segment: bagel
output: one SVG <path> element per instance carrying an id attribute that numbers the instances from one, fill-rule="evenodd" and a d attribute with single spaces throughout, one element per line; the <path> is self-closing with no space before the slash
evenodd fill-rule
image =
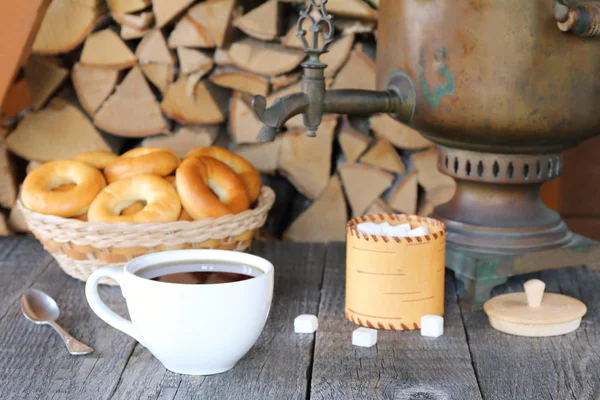
<path id="1" fill-rule="evenodd" d="M 165 222 L 172 222 L 177 220 L 181 213 L 181 203 L 173 186 L 161 177 L 149 174 L 144 174 L 122 179 L 107 186 L 99 193 L 90 206 L 87 219 L 91 222 L 100 222 L 117 223 L 121 222 L 138 223 Z M 122 210 L 141 200 L 145 205 L 138 213 L 127 215 L 121 215 Z"/>
<path id="2" fill-rule="evenodd" d="M 182 206 L 182 210 L 179 218 L 178 221 L 193 221 L 192 217 L 189 214 Z"/>
<path id="3" fill-rule="evenodd" d="M 137 201 L 121 210 L 120 216 L 121 215 L 131 215 L 135 214 L 139 212 L 145 207 L 145 203 L 142 201 Z"/>
<path id="4" fill-rule="evenodd" d="M 236 214 L 248 209 L 250 204 L 247 193 L 241 180 L 235 172 L 225 164 L 213 158 L 207 157 L 191 157 L 183 161 L 176 173 L 176 186 L 184 208 L 194 220 L 219 217 L 229 214 Z"/>
<path id="5" fill-rule="evenodd" d="M 87 213 L 85 213 L 79 216 L 75 216 L 71 218 L 76 219 L 83 222 L 88 222 L 87 215 Z"/>
<path id="6" fill-rule="evenodd" d="M 261 187 L 261 177 L 258 171 L 250 162 L 238 155 L 226 149 L 217 147 L 206 147 L 195 149 L 189 152 L 185 158 L 206 156 L 214 158 L 224 163 L 231 168 L 234 172 L 238 174 L 241 179 L 248 194 L 249 200 L 251 204 L 255 202 L 259 195 Z"/>
<path id="7" fill-rule="evenodd" d="M 110 151 L 102 150 L 96 150 L 82 153 L 76 156 L 74 160 L 83 162 L 96 168 L 102 170 L 119 157 Z"/>
<path id="8" fill-rule="evenodd" d="M 58 160 L 45 163 L 34 170 L 25 178 L 22 189 L 22 203 L 29 209 L 36 212 L 68 218 L 83 214 L 99 192 L 107 185 L 100 170 L 82 162 L 73 160 Z M 75 183 L 74 187 L 66 186 Z M 52 190 L 60 186 L 60 190 Z"/>
<path id="9" fill-rule="evenodd" d="M 179 156 L 172 150 L 159 148 L 146 148 L 139 148 L 128 151 L 108 165 L 104 170 L 105 176 L 109 184 L 122 179 L 137 175 L 152 174 L 157 175 L 162 177 L 170 175 L 179 166 L 180 160 Z"/>

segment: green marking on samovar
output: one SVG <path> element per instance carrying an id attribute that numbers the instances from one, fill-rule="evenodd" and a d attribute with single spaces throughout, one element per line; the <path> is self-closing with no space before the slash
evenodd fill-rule
<path id="1" fill-rule="evenodd" d="M 453 95 L 455 91 L 455 78 L 453 73 L 449 69 L 446 63 L 447 59 L 447 52 L 444 46 L 440 46 L 436 52 L 436 61 L 441 63 L 442 65 L 438 67 L 437 73 L 444 78 L 444 86 L 436 85 L 432 93 L 426 80 L 425 75 L 425 57 L 421 56 L 419 67 L 419 84 L 424 97 L 433 108 L 437 108 L 440 104 L 440 100 L 444 97 Z"/>

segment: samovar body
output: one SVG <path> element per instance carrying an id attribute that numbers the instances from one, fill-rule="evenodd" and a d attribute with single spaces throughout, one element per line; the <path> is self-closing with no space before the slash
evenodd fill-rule
<path id="1" fill-rule="evenodd" d="M 379 16 L 377 63 L 379 86 L 383 88 L 391 73 L 399 70 L 411 77 L 417 92 L 417 103 L 412 125 L 430 139 L 441 145 L 457 149 L 509 154 L 547 153 L 560 151 L 573 146 L 585 139 L 600 133 L 600 44 L 598 39 L 580 37 L 559 31 L 554 13 L 555 5 L 552 0 L 382 0 Z"/>

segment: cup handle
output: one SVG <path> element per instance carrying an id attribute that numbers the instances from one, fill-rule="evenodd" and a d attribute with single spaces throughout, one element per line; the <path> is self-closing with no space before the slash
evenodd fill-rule
<path id="1" fill-rule="evenodd" d="M 120 316 L 110 309 L 100 298 L 98 290 L 98 283 L 101 278 L 105 277 L 109 277 L 113 279 L 122 287 L 122 283 L 123 269 L 115 267 L 104 267 L 95 271 L 88 279 L 86 283 L 85 292 L 88 303 L 93 311 L 104 321 L 113 327 L 125 333 L 141 343 L 132 322 Z"/>

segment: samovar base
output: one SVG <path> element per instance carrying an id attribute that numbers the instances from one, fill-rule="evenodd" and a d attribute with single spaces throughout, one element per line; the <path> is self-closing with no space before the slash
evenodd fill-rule
<path id="1" fill-rule="evenodd" d="M 489 299 L 493 288 L 506 282 L 509 277 L 545 270 L 600 263 L 600 244 L 570 232 L 558 213 L 546 207 L 540 197 L 540 188 L 543 183 L 560 175 L 562 160 L 560 154 L 548 154 L 528 155 L 483 153 L 440 147 L 438 166 L 440 171 L 454 178 L 457 183 L 457 191 L 451 201 L 436 208 L 433 217 L 444 222 L 447 227 L 446 267 L 454 271 L 459 285 L 458 291 L 461 307 L 469 309 L 480 309 L 485 301 Z"/>

